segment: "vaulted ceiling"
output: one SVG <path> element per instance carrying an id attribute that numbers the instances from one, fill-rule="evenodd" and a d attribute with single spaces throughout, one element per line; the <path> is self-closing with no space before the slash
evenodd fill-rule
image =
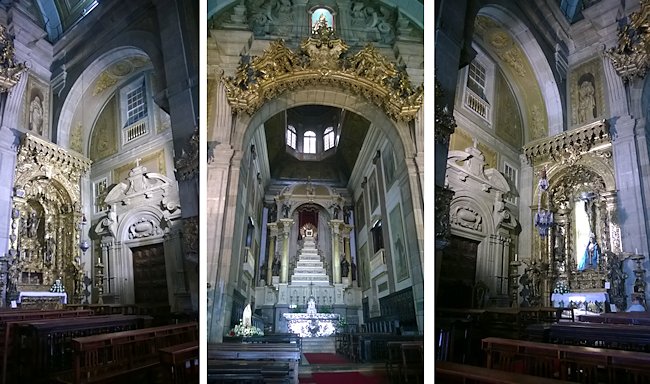
<path id="1" fill-rule="evenodd" d="M 80 20 L 89 13 L 99 4 L 98 0 L 33 0 L 28 7 L 34 17 L 41 25 L 48 35 L 48 40 L 53 43 L 57 41 Z"/>

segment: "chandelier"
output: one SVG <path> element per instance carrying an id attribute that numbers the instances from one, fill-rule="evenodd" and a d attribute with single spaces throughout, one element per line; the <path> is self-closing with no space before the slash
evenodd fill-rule
<path id="1" fill-rule="evenodd" d="M 548 183 L 546 168 L 544 168 L 540 173 L 540 179 L 538 183 L 539 192 L 538 197 L 538 207 L 537 212 L 535 216 L 535 225 L 537 228 L 540 236 L 544 238 L 548 235 L 548 230 L 552 227 L 554 223 L 553 214 L 550 209 L 543 209 L 542 204 L 542 195 L 547 194 L 547 208 L 551 208 L 548 205 L 548 195 L 549 181 Z"/>

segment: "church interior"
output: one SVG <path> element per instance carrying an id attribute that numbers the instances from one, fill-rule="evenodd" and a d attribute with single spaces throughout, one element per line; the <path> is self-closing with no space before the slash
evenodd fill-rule
<path id="1" fill-rule="evenodd" d="M 422 1 L 249 0 L 208 2 L 207 73 L 207 183 L 206 187 L 207 375 L 208 383 L 265 382 L 321 383 L 330 382 L 384 383 L 423 380 L 424 332 L 424 109 L 424 14 Z"/>
<path id="2" fill-rule="evenodd" d="M 505 383 L 544 382 L 617 383 L 650 382 L 649 355 L 650 316 L 646 293 L 650 250 L 650 226 L 648 177 L 649 157 L 647 114 L 650 89 L 647 79 L 650 8 L 649 1 L 614 0 L 440 1 L 435 2 L 435 75 L 435 106 L 435 155 L 435 379 L 441 382 Z"/>
<path id="3" fill-rule="evenodd" d="M 199 268 L 198 241 L 198 179 L 199 75 L 198 2 L 174 0 L 101 1 L 97 0 L 9 0 L 0 2 L 0 278 L 0 351 L 3 383 L 151 382 L 162 383 L 172 376 L 176 356 L 181 352 L 198 355 Z"/>

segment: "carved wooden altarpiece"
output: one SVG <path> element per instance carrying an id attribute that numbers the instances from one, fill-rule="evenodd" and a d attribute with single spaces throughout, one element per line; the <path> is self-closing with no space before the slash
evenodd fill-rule
<path id="1" fill-rule="evenodd" d="M 539 261 L 544 266 L 541 277 L 545 285 L 545 297 L 567 289 L 571 292 L 606 292 L 605 281 L 611 281 L 610 302 L 624 301 L 624 290 L 618 289 L 626 283 L 613 278 L 612 267 L 622 260 L 620 229 L 617 219 L 616 206 L 616 189 L 610 137 L 607 122 L 599 121 L 552 137 L 535 141 L 524 147 L 524 153 L 537 174 L 544 169 L 548 174 L 549 189 L 547 198 L 542 196 L 542 206 L 547 205 L 554 215 L 554 223 L 547 237 L 541 237 L 534 233 L 531 259 Z M 591 235 L 598 244 L 599 254 L 586 264 L 580 260 L 586 258 L 588 242 Z M 604 303 L 589 303 L 589 309 L 598 312 L 604 311 Z M 533 201 L 538 201 L 540 191 L 536 190 Z M 618 298 L 620 291 L 623 296 Z"/>
<path id="2" fill-rule="evenodd" d="M 80 240 L 87 238 L 87 234 L 81 234 L 84 226 L 80 225 L 85 218 L 82 212 L 80 185 L 81 177 L 89 171 L 91 161 L 83 156 L 27 133 L 22 137 L 17 156 L 12 212 L 12 219 L 8 260 L 8 288 L 4 299 L 12 300 L 22 291 L 48 291 L 55 279 L 61 277 L 70 302 L 78 302 L 82 296 L 84 273 L 84 264 L 81 259 Z"/>

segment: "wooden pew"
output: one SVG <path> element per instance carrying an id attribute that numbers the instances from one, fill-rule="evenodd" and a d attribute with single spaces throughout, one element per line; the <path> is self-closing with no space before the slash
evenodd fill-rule
<path id="1" fill-rule="evenodd" d="M 159 350 L 189 342 L 198 343 L 198 323 L 184 323 L 126 331 L 75 338 L 71 341 L 74 357 L 73 370 L 56 375 L 56 382 L 70 384 L 101 383 L 110 383 L 123 382 L 127 379 L 131 382 L 146 382 L 151 379 L 152 369 L 160 365 L 160 359 Z"/>
<path id="2" fill-rule="evenodd" d="M 361 334 L 353 335 L 353 349 L 356 344 L 359 353 L 355 353 L 355 357 L 359 357 L 355 361 L 360 361 L 365 363 L 370 362 L 385 362 L 388 358 L 388 342 L 393 341 L 399 341 L 403 342 L 410 341 L 422 341 L 424 336 L 417 335 L 413 336 L 407 335 L 403 335 L 385 334 L 381 333 L 379 334 Z M 354 341 L 358 337 L 358 343 Z"/>
<path id="3" fill-rule="evenodd" d="M 199 366 L 198 362 L 199 356 L 199 349 L 198 340 L 165 348 L 159 349 L 160 362 L 168 384 L 189 384 L 194 383 L 198 384 L 199 380 Z"/>
<path id="4" fill-rule="evenodd" d="M 11 347 L 13 344 L 12 324 L 21 321 L 47 319 L 54 319 L 80 317 L 86 317 L 94 315 L 92 310 L 67 310 L 41 311 L 32 310 L 28 311 L 18 311 L 4 312 L 0 313 L 0 342 L 2 343 L 0 347 L 0 354 L 2 361 L 2 384 L 6 383 L 8 361 L 10 360 Z"/>
<path id="5" fill-rule="evenodd" d="M 278 333 L 276 334 L 268 334 L 260 336 L 251 336 L 247 337 L 235 336 L 223 336 L 223 343 L 243 343 L 241 342 L 250 343 L 285 343 L 296 344 L 302 352 L 302 338 L 296 334 L 288 333 Z"/>
<path id="6" fill-rule="evenodd" d="M 213 383 L 237 382 L 232 380 L 249 380 L 254 383 L 261 377 L 264 382 L 285 382 L 289 379 L 293 384 L 298 384 L 298 371 L 301 354 L 297 345 L 284 343 L 243 344 L 228 343 L 208 344 L 207 358 L 208 382 Z"/>
<path id="7" fill-rule="evenodd" d="M 650 313 L 646 312 L 618 312 L 616 313 L 605 313 L 598 315 L 578 315 L 578 320 L 581 322 L 597 323 L 616 324 L 622 324 L 639 325 L 650 326 Z"/>
<path id="8" fill-rule="evenodd" d="M 436 361 L 435 366 L 435 377 L 436 383 L 466 383 L 468 382 L 486 384 L 549 384 L 568 383 L 565 381 L 538 377 L 511 372 L 497 370 L 481 367 L 449 362 Z"/>
<path id="9" fill-rule="evenodd" d="M 561 344 L 582 345 L 615 349 L 629 350 L 650 352 L 650 326 L 623 324 L 612 324 L 582 323 L 578 322 L 576 323 L 567 323 L 551 324 L 549 331 L 549 341 L 555 343 Z"/>
<path id="10" fill-rule="evenodd" d="M 544 343 L 498 338 L 485 338 L 483 342 L 483 348 L 486 353 L 486 367 L 546 377 L 557 377 L 561 379 L 595 383 L 604 382 L 618 383 L 637 382 L 650 382 L 650 354 L 638 352 L 579 346 Z"/>
<path id="11" fill-rule="evenodd" d="M 8 323 L 15 335 L 12 350 L 17 359 L 12 359 L 7 368 L 14 367 L 13 376 L 33 382 L 44 381 L 50 374 L 72 368 L 71 339 L 75 337 L 142 328 L 152 320 L 147 316 L 133 316 L 112 315 L 108 316 L 98 316 L 56 319 L 26 320 Z M 7 374 L 10 380 L 12 375 Z"/>
<path id="12" fill-rule="evenodd" d="M 413 378 L 418 383 L 423 382 L 424 370 L 424 341 L 390 341 L 387 343 L 388 353 L 388 358 L 386 362 L 386 367 L 389 379 L 393 382 L 409 382 L 409 378 Z"/>

